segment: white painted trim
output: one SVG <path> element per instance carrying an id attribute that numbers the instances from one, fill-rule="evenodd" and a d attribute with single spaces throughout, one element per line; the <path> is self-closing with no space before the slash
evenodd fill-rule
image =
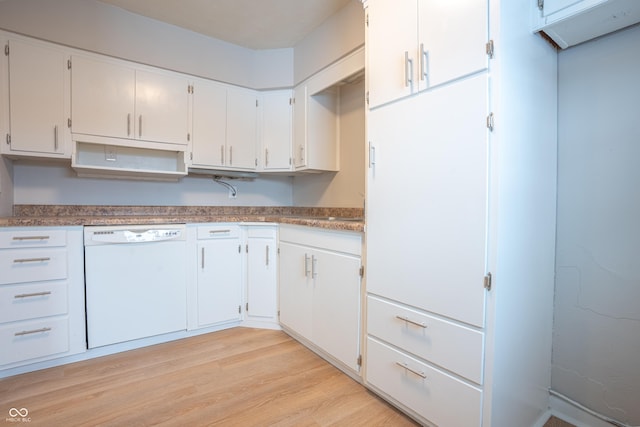
<path id="1" fill-rule="evenodd" d="M 567 401 L 551 394 L 550 399 L 551 415 L 570 423 L 578 427 L 610 427 L 614 425 L 599 418 L 578 407 L 571 404 Z M 623 423 L 618 425 L 623 426 Z"/>

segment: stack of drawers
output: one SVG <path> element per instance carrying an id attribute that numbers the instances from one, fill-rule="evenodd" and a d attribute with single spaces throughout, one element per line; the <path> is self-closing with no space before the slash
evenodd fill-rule
<path id="1" fill-rule="evenodd" d="M 0 230 L 0 322 L 0 364 L 2 368 L 79 352 L 85 348 L 83 335 L 84 327 L 84 288 L 77 283 L 82 284 L 82 230 L 79 226 L 76 231 L 62 228 L 9 228 Z"/>
<path id="2" fill-rule="evenodd" d="M 379 296 L 369 294 L 367 298 L 367 351 L 366 378 L 369 385 L 419 417 L 437 425 L 456 426 L 481 426 L 484 334 L 479 330 Z"/>

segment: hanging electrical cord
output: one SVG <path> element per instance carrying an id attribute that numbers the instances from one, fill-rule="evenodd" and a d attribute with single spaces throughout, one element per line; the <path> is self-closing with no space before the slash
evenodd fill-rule
<path id="1" fill-rule="evenodd" d="M 233 197 L 237 197 L 237 191 L 236 187 L 235 187 L 229 183 L 224 181 L 222 181 L 220 176 L 213 176 L 212 178 L 214 182 L 215 182 L 223 186 L 228 189 Z"/>

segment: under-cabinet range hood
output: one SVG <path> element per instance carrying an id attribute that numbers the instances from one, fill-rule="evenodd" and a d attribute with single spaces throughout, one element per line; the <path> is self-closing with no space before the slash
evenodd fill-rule
<path id="1" fill-rule="evenodd" d="M 186 152 L 186 146 L 183 145 L 137 141 L 133 145 L 130 141 L 87 135 L 73 134 L 73 149 L 71 163 L 72 167 L 80 177 L 145 180 L 156 181 L 177 181 L 187 175 Z"/>
<path id="2" fill-rule="evenodd" d="M 534 31 L 544 33 L 562 49 L 575 45 L 635 24 L 640 22 L 640 0 L 538 0 L 539 12 L 534 25 Z"/>

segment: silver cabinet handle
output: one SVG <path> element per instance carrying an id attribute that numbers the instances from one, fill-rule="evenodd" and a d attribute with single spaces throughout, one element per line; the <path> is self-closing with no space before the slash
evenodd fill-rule
<path id="1" fill-rule="evenodd" d="M 266 253 L 265 262 L 266 266 L 269 266 L 269 251 L 270 253 L 269 248 L 270 250 L 269 245 L 266 245 Z"/>
<path id="2" fill-rule="evenodd" d="M 30 258 L 20 259 L 16 259 L 12 262 L 17 263 L 21 263 L 40 262 L 45 262 L 50 261 L 50 258 L 48 257 L 43 257 L 39 258 Z"/>
<path id="3" fill-rule="evenodd" d="M 129 137 L 131 134 L 131 115 L 129 112 L 127 115 L 127 136 Z"/>
<path id="4" fill-rule="evenodd" d="M 405 50 L 405 87 L 409 87 L 410 83 L 413 84 L 413 59 L 409 58 L 409 52 Z"/>
<path id="5" fill-rule="evenodd" d="M 427 377 L 425 373 L 421 371 L 414 370 L 414 369 L 408 366 L 409 365 L 403 362 L 396 362 L 397 365 L 414 374 L 424 379 L 428 378 Z"/>
<path id="6" fill-rule="evenodd" d="M 420 80 L 426 80 L 428 76 L 428 67 L 427 69 L 428 63 L 428 51 L 425 50 L 424 45 L 425 44 L 421 43 L 420 48 Z"/>
<path id="7" fill-rule="evenodd" d="M 305 273 L 305 277 L 308 277 L 309 273 L 310 273 L 309 268 L 309 257 L 305 252 L 304 267 Z"/>
<path id="8" fill-rule="evenodd" d="M 220 150 L 220 157 L 221 155 L 220 159 L 222 160 L 220 162 L 223 166 L 224 164 L 224 145 L 221 145 Z"/>
<path id="9" fill-rule="evenodd" d="M 44 291 L 42 292 L 19 294 L 14 296 L 14 299 L 18 299 L 43 296 L 51 295 L 52 291 Z"/>
<path id="10" fill-rule="evenodd" d="M 395 317 L 400 320 L 404 321 L 404 322 L 412 324 L 418 326 L 422 328 L 427 328 L 427 326 L 424 322 L 420 322 L 412 320 L 408 317 L 406 316 L 396 315 Z"/>
<path id="11" fill-rule="evenodd" d="M 142 115 L 140 115 L 139 118 L 139 137 L 142 138 Z"/>
<path id="12" fill-rule="evenodd" d="M 268 166 L 269 162 L 269 153 L 268 148 L 265 148 L 265 166 Z"/>
<path id="13" fill-rule="evenodd" d="M 370 142 L 369 143 L 369 168 L 373 168 L 374 167 L 376 163 L 375 154 L 376 154 L 375 150 L 375 146 Z"/>
<path id="14" fill-rule="evenodd" d="M 205 265 L 205 249 L 206 248 L 202 247 L 201 252 L 201 269 L 204 269 Z"/>
<path id="15" fill-rule="evenodd" d="M 56 124 L 54 127 L 54 150 L 57 151 L 58 149 L 59 144 L 58 143 L 58 127 Z"/>
<path id="16" fill-rule="evenodd" d="M 311 261 L 311 272 L 312 278 L 318 277 L 317 276 L 316 266 L 317 264 L 317 258 L 313 255 L 312 254 Z"/>
<path id="17" fill-rule="evenodd" d="M 229 165 L 232 165 L 233 163 L 233 148 L 231 145 L 229 148 Z"/>
<path id="18" fill-rule="evenodd" d="M 39 235 L 37 236 L 14 236 L 12 240 L 20 241 L 31 240 L 47 240 L 51 237 L 50 236 L 44 235 Z"/>
<path id="19" fill-rule="evenodd" d="M 211 230 L 210 229 L 209 234 L 213 234 L 228 233 L 232 231 L 229 229 L 221 229 L 219 230 Z"/>
<path id="20" fill-rule="evenodd" d="M 300 147 L 300 162 L 303 163 L 304 161 L 304 147 L 302 144 Z"/>
<path id="21" fill-rule="evenodd" d="M 14 333 L 14 336 L 21 336 L 39 333 L 49 332 L 53 329 L 49 327 L 45 327 L 43 328 L 32 330 L 28 330 Z"/>

